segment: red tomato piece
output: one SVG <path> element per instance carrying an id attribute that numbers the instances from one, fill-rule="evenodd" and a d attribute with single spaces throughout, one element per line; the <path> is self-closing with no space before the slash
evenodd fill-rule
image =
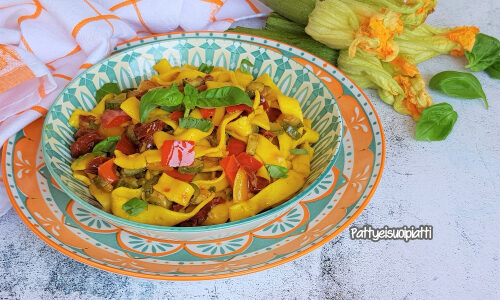
<path id="1" fill-rule="evenodd" d="M 257 172 L 263 165 L 262 163 L 255 158 L 249 154 L 245 152 L 241 152 L 243 153 L 238 154 L 236 158 L 239 163 L 244 169 L 247 173 L 250 172 Z"/>
<path id="2" fill-rule="evenodd" d="M 111 184 L 115 183 L 119 179 L 116 173 L 114 166 L 114 159 L 110 159 L 98 166 L 98 175 L 102 177 L 104 179 Z"/>
<path id="3" fill-rule="evenodd" d="M 165 140 L 161 148 L 161 152 L 162 164 L 165 167 L 174 167 L 189 166 L 193 164 L 195 158 L 195 154 L 194 150 L 195 142 L 186 140 Z"/>
<path id="4" fill-rule="evenodd" d="M 169 176 L 182 181 L 189 182 L 193 179 L 194 175 L 195 174 L 183 174 L 178 172 L 178 171 L 174 169 L 172 170 L 166 170 L 163 172 Z"/>
<path id="5" fill-rule="evenodd" d="M 178 122 L 179 118 L 182 118 L 184 114 L 182 111 L 175 110 L 177 111 L 173 111 L 170 115 L 170 117 L 173 121 Z"/>
<path id="6" fill-rule="evenodd" d="M 119 109 L 114 109 L 116 110 L 106 110 L 101 116 L 101 126 L 104 128 L 108 128 L 117 127 L 126 122 L 131 120 L 131 117 L 126 114 L 123 110 Z"/>
<path id="7" fill-rule="evenodd" d="M 269 181 L 266 179 L 262 177 L 258 176 L 253 172 L 246 172 L 248 176 L 249 180 L 249 186 L 250 192 L 254 193 L 254 194 L 259 192 L 263 189 L 268 185 L 269 185 Z"/>
<path id="8" fill-rule="evenodd" d="M 121 138 L 116 145 L 115 149 L 120 151 L 124 154 L 129 155 L 133 154 L 137 152 L 136 146 L 129 140 L 125 133 L 124 132 L 121 136 Z"/>
<path id="9" fill-rule="evenodd" d="M 227 149 L 229 153 L 229 155 L 237 155 L 241 153 L 246 151 L 247 144 L 244 142 L 237 139 L 233 137 L 231 137 L 228 142 Z"/>
<path id="10" fill-rule="evenodd" d="M 266 129 L 260 128 L 260 129 L 259 133 L 263 135 L 267 138 L 272 138 L 276 136 L 277 135 L 273 133 L 273 132 L 265 130 Z"/>
<path id="11" fill-rule="evenodd" d="M 215 113 L 215 108 L 210 109 L 204 108 L 200 108 L 200 112 L 202 116 L 204 119 L 208 119 L 214 115 Z"/>
<path id="12" fill-rule="evenodd" d="M 239 169 L 239 164 L 235 156 L 234 155 L 230 155 L 223 158 L 220 163 L 221 167 L 224 169 L 225 175 L 232 187 L 234 185 L 234 181 L 237 173 Z"/>
<path id="13" fill-rule="evenodd" d="M 251 107 L 245 104 L 241 104 L 237 105 L 231 106 L 226 107 L 226 112 L 230 114 L 239 111 L 244 111 L 248 113 L 250 113 L 254 110 Z"/>

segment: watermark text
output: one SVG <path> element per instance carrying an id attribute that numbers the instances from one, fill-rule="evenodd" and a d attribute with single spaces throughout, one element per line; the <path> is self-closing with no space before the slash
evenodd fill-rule
<path id="1" fill-rule="evenodd" d="M 418 227 L 412 226 L 394 227 L 388 227 L 387 225 L 382 228 L 374 228 L 370 225 L 365 225 L 362 227 L 358 227 L 354 226 L 350 227 L 350 238 L 354 240 L 370 240 L 374 242 L 378 242 L 380 240 L 403 240 L 408 243 L 411 240 L 432 240 L 433 236 L 433 226 L 429 225 L 421 225 Z"/>

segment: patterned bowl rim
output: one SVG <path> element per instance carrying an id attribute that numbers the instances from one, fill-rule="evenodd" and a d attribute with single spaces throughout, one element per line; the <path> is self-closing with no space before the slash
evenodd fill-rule
<path id="1" fill-rule="evenodd" d="M 274 208 L 268 210 L 251 217 L 236 221 L 215 225 L 191 227 L 173 227 L 145 224 L 132 221 L 118 217 L 112 214 L 99 209 L 82 199 L 70 189 L 66 185 L 58 174 L 57 170 L 53 168 L 50 162 L 50 156 L 43 146 L 42 149 L 44 160 L 51 175 L 68 196 L 73 199 L 86 208 L 105 219 L 111 220 L 112 223 L 144 230 L 151 230 L 168 233 L 171 232 L 179 233 L 186 232 L 199 232 L 230 228 L 242 225 L 256 221 L 272 214 L 286 209 L 294 205 L 309 193 L 322 181 L 334 164 L 338 156 L 342 141 L 342 137 L 344 133 L 343 119 L 338 105 L 335 105 L 339 116 L 338 121 L 338 125 L 340 129 L 335 151 L 331 159 L 320 175 L 310 185 L 290 199 Z M 55 109 L 56 104 L 61 100 L 63 95 L 70 87 L 74 83 L 90 71 L 95 69 L 110 60 L 121 55 L 126 51 L 150 47 L 155 44 L 165 42 L 165 40 L 160 40 L 142 44 L 125 49 L 114 54 L 100 61 L 93 65 L 69 82 L 56 98 L 48 111 L 47 115 L 51 114 Z M 164 35 L 171 35 L 169 41 L 174 40 L 196 38 L 218 38 L 208 35 L 211 33 L 219 33 L 228 34 L 225 38 L 250 44 L 250 42 L 238 38 L 237 35 L 251 36 L 259 40 L 263 40 L 274 41 L 274 40 L 253 35 L 227 32 L 207 31 L 194 31 L 192 32 L 170 33 Z M 301 52 L 307 53 L 318 60 L 332 67 L 346 78 L 351 83 L 355 84 L 351 79 L 330 63 L 308 52 L 286 43 L 278 42 L 285 46 Z M 46 135 L 48 122 L 48 118 L 45 118 L 43 125 L 41 143 L 45 144 L 47 139 Z M 182 36 L 187 33 L 198 33 L 201 35 L 194 37 L 188 37 Z M 267 45 L 265 46 L 279 50 L 281 49 Z M 363 96 L 368 99 L 364 92 Z M 336 99 L 331 100 L 336 103 Z M 146 38 L 153 37 L 153 36 L 144 37 Z M 302 65 L 299 61 L 298 64 Z"/>

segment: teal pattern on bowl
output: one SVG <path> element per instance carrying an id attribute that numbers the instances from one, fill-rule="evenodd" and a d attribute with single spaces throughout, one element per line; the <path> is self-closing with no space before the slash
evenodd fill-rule
<path id="1" fill-rule="evenodd" d="M 97 214 L 113 224 L 147 236 L 166 238 L 177 240 L 202 240 L 225 237 L 250 230 L 277 217 L 314 189 L 327 174 L 336 159 L 340 145 L 343 127 L 338 107 L 331 92 L 312 69 L 305 66 L 293 59 L 297 57 L 309 61 L 316 61 L 315 57 L 291 46 L 279 44 L 263 47 L 269 41 L 255 36 L 251 42 L 242 40 L 240 35 L 224 33 L 212 33 L 204 32 L 192 34 L 176 34 L 165 36 L 164 40 L 141 44 L 118 53 L 91 67 L 72 81 L 57 98 L 46 116 L 42 136 L 44 157 L 49 171 L 56 181 L 67 194 L 88 210 Z M 315 151 L 311 167 L 311 173 L 305 186 L 295 197 L 277 207 L 253 217 L 235 222 L 206 227 L 184 228 L 155 226 L 128 221 L 99 210 L 88 203 L 92 198 L 85 185 L 72 177 L 70 166 L 72 160 L 69 150 L 75 129 L 68 125 L 68 120 L 75 108 L 90 110 L 96 105 L 95 92 L 106 82 L 117 82 L 122 89 L 136 87 L 142 80 L 149 79 L 156 73 L 152 68 L 155 63 L 164 57 L 173 65 L 182 65 L 188 63 L 194 65 L 205 63 L 235 70 L 243 59 L 249 59 L 253 64 L 252 73 L 255 78 L 267 72 L 284 94 L 298 99 L 304 112 L 304 116 L 313 120 L 313 128 L 320 133 L 320 139 L 313 147 Z"/>

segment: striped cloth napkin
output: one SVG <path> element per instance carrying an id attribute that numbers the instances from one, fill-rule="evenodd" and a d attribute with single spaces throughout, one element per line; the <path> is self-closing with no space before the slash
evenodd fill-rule
<path id="1" fill-rule="evenodd" d="M 44 115 L 56 97 L 72 78 L 89 67 L 106 57 L 117 44 L 149 35 L 174 31 L 192 31 L 205 30 L 222 31 L 227 29 L 233 22 L 266 15 L 271 11 L 257 0 L 73 0 L 5 0 L 0 2 L 0 108 L 0 146 L 11 136 L 31 122 Z M 8 199 L 0 183 L 0 216 L 9 208 Z"/>

